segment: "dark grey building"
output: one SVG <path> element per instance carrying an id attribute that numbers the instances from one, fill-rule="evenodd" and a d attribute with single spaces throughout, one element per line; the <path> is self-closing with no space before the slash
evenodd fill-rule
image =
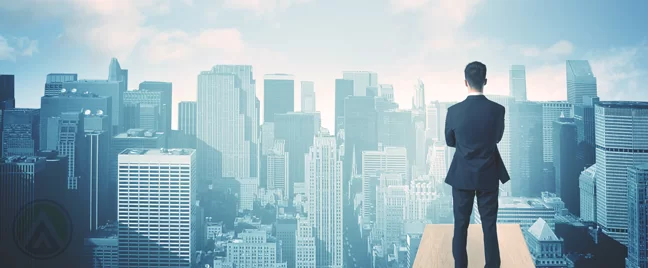
<path id="1" fill-rule="evenodd" d="M 277 239 L 281 241 L 281 245 L 282 261 L 288 263 L 287 268 L 294 268 L 296 264 L 296 249 L 297 223 L 297 219 L 291 216 L 286 216 L 278 218 L 275 227 L 275 234 Z"/>
<path id="2" fill-rule="evenodd" d="M 41 98 L 40 125 L 40 140 L 39 145 L 41 150 L 55 150 L 58 143 L 58 135 L 55 129 L 48 128 L 48 122 L 50 117 L 57 117 L 64 112 L 80 112 L 89 110 L 93 113 L 101 113 L 110 116 L 112 111 L 112 97 L 100 96 L 96 94 L 78 92 L 74 93 L 67 91 L 68 92 L 55 96 L 45 96 Z"/>
<path id="3" fill-rule="evenodd" d="M 416 154 L 414 124 L 412 120 L 412 113 L 408 110 L 386 110 L 388 111 L 378 112 L 377 135 L 377 140 L 385 147 L 403 147 L 407 149 L 407 153 L 408 163 L 415 163 Z M 377 101 L 383 98 L 376 98 Z"/>
<path id="4" fill-rule="evenodd" d="M 117 132 L 121 129 L 123 129 L 122 125 L 124 120 L 123 105 L 123 97 L 125 90 L 123 92 L 122 89 L 123 85 L 121 81 L 97 80 L 79 80 L 77 81 L 73 81 L 63 82 L 63 87 L 65 91 L 74 94 L 78 94 L 93 93 L 99 96 L 107 96 L 111 97 L 112 101 L 111 103 L 112 107 L 109 114 L 111 117 L 113 128 L 113 132 Z"/>
<path id="5" fill-rule="evenodd" d="M 14 75 L 8 75 L 0 74 L 0 110 L 10 109 L 15 107 L 15 88 Z"/>
<path id="6" fill-rule="evenodd" d="M 582 170 L 577 164 L 576 154 L 577 142 L 577 129 L 573 118 L 562 117 L 554 122 L 553 133 L 555 183 L 556 193 L 561 198 L 569 212 L 577 216 L 580 216 L 580 198 L 579 177 Z"/>
<path id="7" fill-rule="evenodd" d="M 1 129 L 2 129 L 1 140 L 2 156 L 6 157 L 13 155 L 33 156 L 39 149 L 40 121 L 40 109 L 9 109 L 4 111 Z"/>
<path id="8" fill-rule="evenodd" d="M 51 96 L 58 95 L 62 92 L 64 82 L 73 81 L 78 81 L 78 75 L 69 73 L 53 73 L 47 75 L 46 81 L 44 89 L 44 96 Z"/>
<path id="9" fill-rule="evenodd" d="M 289 192 L 288 196 L 291 197 L 294 193 L 294 183 L 300 183 L 304 182 L 305 174 L 305 155 L 313 144 L 314 138 L 317 133 L 314 130 L 319 118 L 319 113 L 311 113 L 292 112 L 283 114 L 276 114 L 274 120 L 275 127 L 274 134 L 275 139 L 285 140 L 285 151 L 289 153 L 289 172 L 291 180 L 289 183 Z"/>
<path id="10" fill-rule="evenodd" d="M 294 106 L 294 78 L 292 75 L 284 74 L 269 74 L 264 76 L 264 122 L 275 122 L 274 118 L 276 114 L 283 114 L 295 111 Z"/>
<path id="11" fill-rule="evenodd" d="M 582 168 L 587 168 L 595 163 L 595 113 L 594 106 L 601 100 L 597 97 L 585 96 L 582 104 L 574 106 L 574 117 L 578 132 L 578 147 L 576 155 L 579 162 L 579 166 Z"/>
<path id="12" fill-rule="evenodd" d="M 337 136 L 341 128 L 342 130 L 344 127 L 345 98 L 348 96 L 352 96 L 354 92 L 354 84 L 353 80 L 337 79 L 335 81 L 335 133 L 331 133 Z"/>
<path id="13" fill-rule="evenodd" d="M 87 160 L 87 145 L 85 141 L 84 119 L 81 112 L 63 112 L 58 116 L 48 117 L 48 134 L 52 133 L 56 133 L 57 141 L 56 149 L 60 155 L 68 157 L 68 189 L 79 189 L 78 183 L 80 180 L 87 181 L 88 172 L 87 167 L 83 165 Z"/>
<path id="14" fill-rule="evenodd" d="M 111 122 L 108 116 L 93 114 L 89 111 L 84 114 L 84 122 L 85 144 L 87 159 L 78 164 L 86 166 L 88 176 L 89 202 L 88 206 L 89 220 L 89 231 L 94 231 L 109 220 L 116 220 L 117 189 L 116 181 L 110 179 L 110 158 L 111 148 L 110 144 L 112 139 L 111 132 Z"/>
<path id="15" fill-rule="evenodd" d="M 512 195 L 529 197 L 534 196 L 540 196 L 541 189 L 544 189 L 543 176 L 543 123 L 542 119 L 543 109 L 541 103 L 526 101 L 517 101 L 512 104 L 509 112 L 511 121 L 510 125 L 511 131 L 511 144 L 516 145 L 511 147 L 511 163 L 512 167 L 510 168 L 511 176 L 517 180 L 517 183 L 512 184 Z"/>
<path id="16" fill-rule="evenodd" d="M 377 125 L 378 114 L 375 108 L 375 98 L 363 96 L 349 96 L 345 98 L 344 107 L 344 144 L 345 148 L 343 166 L 345 193 L 348 187 L 347 183 L 350 178 L 353 167 L 360 172 L 362 169 L 362 152 L 377 150 L 378 146 Z M 355 160 L 356 166 L 352 167 L 353 160 L 352 157 L 355 148 Z"/>

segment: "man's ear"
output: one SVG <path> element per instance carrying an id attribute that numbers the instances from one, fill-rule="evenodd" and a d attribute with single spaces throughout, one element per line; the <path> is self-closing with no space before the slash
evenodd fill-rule
<path id="1" fill-rule="evenodd" d="M 488 84 L 487 83 L 487 79 L 484 79 L 484 85 Z"/>
<path id="2" fill-rule="evenodd" d="M 466 87 L 469 87 L 469 84 L 467 80 L 464 80 L 464 83 Z"/>

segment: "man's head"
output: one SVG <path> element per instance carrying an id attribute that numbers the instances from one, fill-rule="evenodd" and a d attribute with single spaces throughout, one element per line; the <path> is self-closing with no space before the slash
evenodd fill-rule
<path id="1" fill-rule="evenodd" d="M 480 62 L 476 61 L 468 64 L 465 69 L 465 85 L 471 90 L 479 92 L 483 92 L 483 88 L 487 82 L 486 75 L 487 69 L 485 65 Z"/>

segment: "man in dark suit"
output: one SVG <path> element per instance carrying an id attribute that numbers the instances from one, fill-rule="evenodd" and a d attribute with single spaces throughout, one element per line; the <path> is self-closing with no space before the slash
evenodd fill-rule
<path id="1" fill-rule="evenodd" d="M 486 268 L 499 267 L 501 262 L 496 227 L 498 204 L 499 182 L 506 183 L 510 178 L 501 158 L 497 145 L 503 137 L 505 108 L 498 104 L 486 98 L 483 94 L 483 89 L 486 84 L 486 66 L 480 62 L 472 62 L 465 67 L 465 85 L 468 89 L 468 97 L 463 101 L 448 108 L 445 127 L 445 136 L 447 145 L 456 148 L 445 182 L 452 186 L 453 197 L 454 233 L 452 249 L 456 268 L 465 268 L 469 265 L 466 248 L 467 240 L 467 232 L 473 207 L 473 203 L 476 195 L 482 224 L 485 253 Z"/>

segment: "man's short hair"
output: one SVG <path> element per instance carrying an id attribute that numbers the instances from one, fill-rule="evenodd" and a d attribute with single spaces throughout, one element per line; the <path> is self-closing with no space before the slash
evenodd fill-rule
<path id="1" fill-rule="evenodd" d="M 465 69 L 465 79 L 472 88 L 477 90 L 482 91 L 486 80 L 486 74 L 487 70 L 486 66 L 482 63 L 477 61 L 475 61 L 468 64 Z"/>

